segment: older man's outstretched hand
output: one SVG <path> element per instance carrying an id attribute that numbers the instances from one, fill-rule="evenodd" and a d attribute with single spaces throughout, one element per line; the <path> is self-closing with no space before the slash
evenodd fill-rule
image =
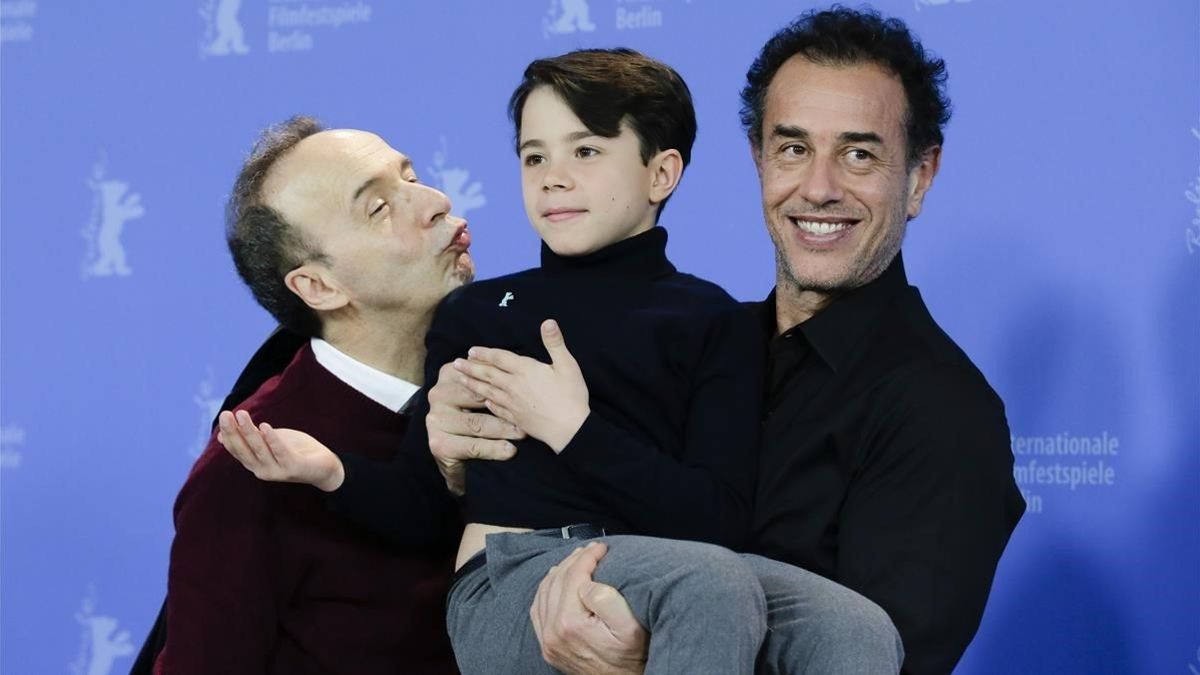
<path id="1" fill-rule="evenodd" d="M 248 470 L 261 480 L 310 484 L 326 492 L 332 492 L 342 485 L 345 475 L 341 460 L 327 447 L 308 434 L 290 429 L 275 429 L 265 422 L 256 426 L 247 411 L 240 410 L 235 413 L 224 411 L 219 414 L 217 441 Z"/>

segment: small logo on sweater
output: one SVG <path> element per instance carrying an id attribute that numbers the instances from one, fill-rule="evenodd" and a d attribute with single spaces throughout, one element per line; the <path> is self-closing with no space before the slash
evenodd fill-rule
<path id="1" fill-rule="evenodd" d="M 499 303 L 499 307 L 507 308 L 509 301 L 516 299 L 512 292 L 506 292 L 502 298 Z"/>

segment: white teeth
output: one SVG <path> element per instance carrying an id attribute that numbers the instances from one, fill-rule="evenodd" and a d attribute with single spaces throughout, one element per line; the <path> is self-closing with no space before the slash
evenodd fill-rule
<path id="1" fill-rule="evenodd" d="M 850 225 L 844 222 L 836 223 L 820 222 L 792 219 L 792 222 L 802 230 L 811 234 L 824 235 L 842 231 Z"/>

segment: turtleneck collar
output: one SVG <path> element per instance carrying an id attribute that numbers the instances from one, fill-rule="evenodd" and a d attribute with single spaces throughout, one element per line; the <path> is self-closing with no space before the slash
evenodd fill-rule
<path id="1" fill-rule="evenodd" d="M 543 242 L 541 250 L 541 268 L 545 274 L 552 276 L 579 276 L 647 281 L 674 273 L 676 269 L 666 257 L 667 232 L 664 228 L 656 226 L 648 231 L 610 245 L 592 253 L 579 256 L 561 256 L 555 253 Z"/>

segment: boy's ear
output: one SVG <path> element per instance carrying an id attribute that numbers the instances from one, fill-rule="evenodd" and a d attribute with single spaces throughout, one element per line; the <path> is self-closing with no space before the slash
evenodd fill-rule
<path id="1" fill-rule="evenodd" d="M 682 158 L 678 150 L 670 149 L 661 151 L 649 160 L 648 166 L 651 182 L 649 195 L 651 203 L 658 204 L 668 198 L 678 186 L 684 168 Z"/>
<path id="2" fill-rule="evenodd" d="M 325 266 L 315 262 L 308 262 L 289 272 L 283 280 L 287 288 L 311 308 L 317 311 L 332 311 L 348 305 L 349 298 Z"/>

